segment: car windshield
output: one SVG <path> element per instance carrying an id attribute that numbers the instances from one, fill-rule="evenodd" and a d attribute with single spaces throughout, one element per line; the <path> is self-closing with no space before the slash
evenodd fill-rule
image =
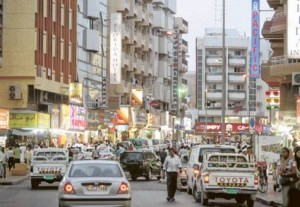
<path id="1" fill-rule="evenodd" d="M 117 164 L 99 163 L 81 163 L 79 164 L 73 164 L 71 168 L 69 173 L 69 177 L 123 177 L 123 175 L 121 172 L 121 170 Z"/>
<path id="2" fill-rule="evenodd" d="M 129 160 L 143 160 L 143 154 L 140 152 L 124 152 L 121 156 L 121 160 L 126 160 L 124 159 Z"/>
<path id="3" fill-rule="evenodd" d="M 200 148 L 199 157 L 199 162 L 203 162 L 203 155 L 206 153 L 235 153 L 235 149 L 233 148 Z"/>
<path id="4" fill-rule="evenodd" d="M 48 157 L 61 156 L 65 156 L 67 155 L 63 152 L 57 151 L 59 152 L 55 151 L 40 151 L 42 152 L 38 152 L 34 155 L 37 156 L 44 156 Z"/>

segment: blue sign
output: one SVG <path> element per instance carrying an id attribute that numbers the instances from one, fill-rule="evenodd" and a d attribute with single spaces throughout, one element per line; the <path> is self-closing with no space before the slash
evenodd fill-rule
<path id="1" fill-rule="evenodd" d="M 252 0 L 252 12 L 251 31 L 251 45 L 250 66 L 250 76 L 254 78 L 260 78 L 260 0 Z"/>
<path id="2" fill-rule="evenodd" d="M 255 126 L 255 119 L 253 117 L 250 119 L 250 123 L 248 124 L 250 124 L 250 128 L 254 128 Z"/>

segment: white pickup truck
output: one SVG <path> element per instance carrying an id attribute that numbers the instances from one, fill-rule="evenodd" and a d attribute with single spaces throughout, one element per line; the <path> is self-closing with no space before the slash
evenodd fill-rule
<path id="1" fill-rule="evenodd" d="M 209 199 L 221 198 L 230 199 L 234 198 L 237 202 L 241 204 L 247 201 L 247 207 L 253 207 L 258 188 L 259 181 L 257 176 L 255 163 L 247 162 L 246 156 L 240 154 L 230 153 L 214 153 L 210 154 L 206 154 L 205 153 L 202 166 L 194 165 L 194 172 L 196 179 L 196 184 L 194 187 L 197 189 L 193 189 L 193 194 L 194 198 L 197 202 L 201 202 L 202 206 L 208 205 Z"/>
<path id="2" fill-rule="evenodd" d="M 66 171 L 69 161 L 68 154 L 68 150 L 59 148 L 42 148 L 40 149 L 34 149 L 33 152 L 31 166 L 31 174 L 30 172 L 31 180 L 31 188 L 33 189 L 37 188 L 40 183 L 43 182 L 51 183 L 56 182 L 60 182 L 63 176 Z"/>

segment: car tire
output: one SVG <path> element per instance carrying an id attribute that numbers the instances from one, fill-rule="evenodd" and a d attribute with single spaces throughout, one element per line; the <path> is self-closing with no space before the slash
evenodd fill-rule
<path id="1" fill-rule="evenodd" d="M 201 192 L 201 205 L 203 206 L 207 206 L 208 204 L 208 199 L 206 198 L 207 199 L 204 198 L 204 194 L 205 193 Z"/>
<path id="2" fill-rule="evenodd" d="M 247 198 L 243 195 L 238 195 L 235 199 L 238 204 L 242 204 L 245 203 L 246 199 Z"/>
<path id="3" fill-rule="evenodd" d="M 201 193 L 200 195 L 198 191 L 197 193 L 197 187 L 195 184 L 192 191 L 192 194 L 194 198 L 195 201 L 197 202 L 201 202 Z"/>
<path id="4" fill-rule="evenodd" d="M 152 177 L 152 169 L 150 169 L 147 171 L 147 175 L 145 177 L 147 181 L 150 181 Z"/>
<path id="5" fill-rule="evenodd" d="M 254 207 L 254 200 L 253 200 L 249 198 L 247 200 L 247 207 Z"/>
<path id="6" fill-rule="evenodd" d="M 38 187 L 39 183 L 39 181 L 34 179 L 31 179 L 31 189 L 36 189 Z"/>

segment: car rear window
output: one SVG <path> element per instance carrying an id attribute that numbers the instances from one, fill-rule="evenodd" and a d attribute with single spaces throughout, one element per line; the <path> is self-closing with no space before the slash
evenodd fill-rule
<path id="1" fill-rule="evenodd" d="M 127 160 L 143 160 L 143 153 L 139 152 L 125 152 L 120 156 L 122 157 L 119 159 L 124 160 L 126 159 Z"/>
<path id="2" fill-rule="evenodd" d="M 80 164 L 73 164 L 71 168 L 69 173 L 69 177 L 123 177 L 123 175 L 120 168 L 117 164 L 97 163 L 84 163 Z"/>
<path id="3" fill-rule="evenodd" d="M 235 153 L 235 149 L 233 148 L 200 148 L 199 156 L 198 160 L 200 161 L 198 162 L 203 162 L 203 155 L 206 153 Z"/>

